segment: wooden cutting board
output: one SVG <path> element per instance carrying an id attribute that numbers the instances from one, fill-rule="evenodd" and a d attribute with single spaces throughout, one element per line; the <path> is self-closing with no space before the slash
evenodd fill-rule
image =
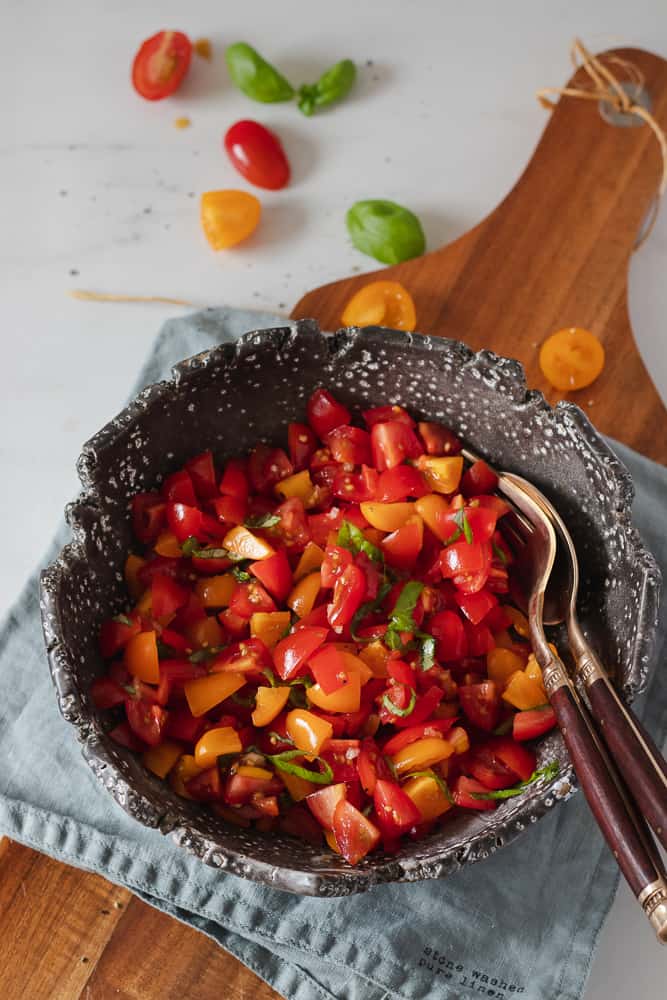
<path id="1" fill-rule="evenodd" d="M 415 299 L 418 332 L 460 339 L 474 349 L 488 348 L 519 360 L 525 367 L 529 386 L 543 391 L 551 403 L 566 397 L 581 406 L 598 429 L 667 464 L 667 414 L 637 350 L 628 315 L 627 284 L 629 263 L 637 236 L 658 189 L 663 166 L 657 141 L 649 127 L 618 127 L 603 119 L 597 102 L 563 98 L 553 112 L 533 156 L 514 188 L 486 219 L 452 243 L 405 263 L 333 282 L 307 293 L 294 308 L 292 318 L 314 317 L 325 330 L 339 328 L 344 307 L 352 295 L 368 281 L 383 278 L 400 281 Z M 549 386 L 538 368 L 538 347 L 553 331 L 572 326 L 588 328 L 602 340 L 607 355 L 604 371 L 592 386 L 564 397 Z M 667 130 L 667 60 L 632 48 L 614 52 L 635 64 L 644 75 L 655 118 Z M 581 86 L 589 80 L 581 69 L 568 86 Z"/>
<path id="2" fill-rule="evenodd" d="M 542 380 L 537 364 L 537 345 L 554 330 L 573 325 L 588 327 L 602 339 L 608 356 L 604 372 L 593 386 L 569 397 L 581 405 L 600 429 L 667 464 L 666 413 L 635 346 L 627 310 L 627 271 L 635 239 L 660 181 L 661 163 L 657 143 L 648 128 L 616 128 L 602 119 L 596 104 L 565 99 L 559 103 L 526 170 L 510 194 L 488 218 L 458 240 L 423 257 L 373 274 L 402 281 L 416 300 L 419 331 L 463 340 L 475 349 L 485 347 L 517 358 L 524 364 L 530 386 L 543 389 L 552 403 L 558 398 Z M 222 992 L 227 1000 L 270 1000 L 279 996 L 236 960 L 200 934 L 163 915 L 99 877 L 80 872 L 6 840 L 0 843 L 0 997 L 13 1000 L 218 1000 Z M 348 298 L 372 276 L 364 275 L 339 281 L 307 293 L 294 309 L 294 318 L 315 317 L 325 329 L 336 329 Z M 667 129 L 667 61 L 642 51 L 619 50 L 643 71 L 655 116 Z"/>

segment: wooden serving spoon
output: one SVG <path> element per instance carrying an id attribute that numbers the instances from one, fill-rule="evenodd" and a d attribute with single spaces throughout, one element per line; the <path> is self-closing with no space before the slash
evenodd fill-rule
<path id="1" fill-rule="evenodd" d="M 605 120 L 596 102 L 561 98 L 527 167 L 512 191 L 484 221 L 449 245 L 399 265 L 333 282 L 308 292 L 293 309 L 292 318 L 314 317 L 325 330 L 339 328 L 343 309 L 352 295 L 370 280 L 380 278 L 401 281 L 415 299 L 419 332 L 462 340 L 474 349 L 487 348 L 522 361 L 530 387 L 541 389 L 552 404 L 564 397 L 581 405 L 600 431 L 611 435 L 656 460 L 667 464 L 667 412 L 638 353 L 628 315 L 627 288 L 629 261 L 639 232 L 658 190 L 662 168 L 658 142 L 648 125 L 624 127 Z M 568 326 L 586 327 L 599 337 L 607 351 L 605 368 L 593 386 L 563 396 L 546 383 L 538 366 L 538 347 L 549 334 Z M 667 130 L 667 61 L 649 52 L 622 48 L 612 53 L 634 64 L 643 73 L 653 116 Z M 588 79 L 580 68 L 567 86 L 582 86 Z"/>

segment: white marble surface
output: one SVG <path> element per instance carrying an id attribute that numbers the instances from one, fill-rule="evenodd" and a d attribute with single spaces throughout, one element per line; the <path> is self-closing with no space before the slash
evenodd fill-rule
<path id="1" fill-rule="evenodd" d="M 348 245 L 343 221 L 346 208 L 360 197 L 390 197 L 411 207 L 423 218 L 431 247 L 456 237 L 492 208 L 512 185 L 532 151 L 546 118 L 532 95 L 538 86 L 563 83 L 569 74 L 567 51 L 571 37 L 578 32 L 594 50 L 621 44 L 641 45 L 667 56 L 667 21 L 656 0 L 538 3 L 522 0 L 503 3 L 385 0 L 382 5 L 341 0 L 329 3 L 266 0 L 234 5 L 212 2 L 65 0 L 5 0 L 0 7 L 3 58 L 0 64 L 0 264 L 3 376 L 0 449 L 3 558 L 0 567 L 0 606 L 6 607 L 43 554 L 65 500 L 77 491 L 74 464 L 81 443 L 118 410 L 162 320 L 175 313 L 174 307 L 83 304 L 67 297 L 72 287 L 137 294 L 175 295 L 202 305 L 227 303 L 286 311 L 308 288 L 373 264 Z M 262 233 L 234 252 L 214 255 L 199 230 L 197 194 L 210 188 L 244 185 L 221 153 L 221 136 L 231 121 L 254 116 L 280 131 L 293 165 L 294 183 L 285 191 L 265 196 Z M 300 82 L 342 56 L 352 57 L 363 68 L 355 95 L 335 112 L 306 121 L 292 106 L 254 106 L 230 87 L 221 58 L 222 45 L 246 37 Z M 664 996 L 665 955 L 653 941 L 626 889 L 622 887 L 602 935 L 585 997 L 654 1000 Z M 198 60 L 178 97 L 155 105 L 137 99 L 128 83 L 129 62 L 139 41 L 164 26 L 211 37 L 216 53 L 212 65 Z M 665 209 L 649 243 L 632 261 L 630 313 L 643 356 L 663 394 L 667 394 L 667 364 L 662 317 L 667 309 L 667 213 Z M 176 132 L 172 119 L 185 113 L 193 119 L 190 130 Z"/>

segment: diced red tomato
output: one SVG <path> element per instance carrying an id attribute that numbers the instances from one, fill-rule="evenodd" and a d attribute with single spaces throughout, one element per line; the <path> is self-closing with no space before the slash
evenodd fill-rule
<path id="1" fill-rule="evenodd" d="M 356 864 L 378 844 L 381 836 L 380 831 L 368 818 L 346 799 L 342 799 L 336 806 L 333 817 L 333 831 L 338 848 L 345 859 L 352 865 Z"/>
<path id="2" fill-rule="evenodd" d="M 360 753 L 360 741 L 356 739 L 348 739 L 330 738 L 320 751 L 320 755 L 332 769 L 334 782 L 348 782 L 348 799 L 356 805 L 358 803 L 354 799 L 354 793 L 350 793 L 350 788 L 358 784 L 357 759 Z"/>
<path id="3" fill-rule="evenodd" d="M 230 601 L 229 610 L 235 615 L 248 619 L 255 613 L 267 613 L 276 611 L 277 607 L 274 601 L 261 584 L 256 581 L 237 584 Z"/>
<path id="4" fill-rule="evenodd" d="M 549 705 L 544 707 L 517 712 L 514 716 L 513 723 L 513 740 L 523 741 L 535 739 L 554 728 L 557 720 L 553 708 Z"/>
<path id="5" fill-rule="evenodd" d="M 331 485 L 332 494 L 338 498 L 354 504 L 365 502 L 374 498 L 377 490 L 378 476 L 376 470 L 363 464 L 360 471 L 355 473 L 337 466 Z"/>
<path id="6" fill-rule="evenodd" d="M 462 574 L 475 574 L 487 570 L 490 562 L 488 553 L 481 544 L 463 541 L 451 544 L 442 550 L 441 559 L 441 569 L 443 577 L 452 578 Z"/>
<path id="7" fill-rule="evenodd" d="M 469 526 L 472 532 L 473 541 L 477 543 L 483 543 L 491 540 L 495 532 L 497 517 L 496 512 L 490 508 L 485 506 L 470 506 L 465 508 L 465 514 Z"/>
<path id="8" fill-rule="evenodd" d="M 371 465 L 371 442 L 369 433 L 365 430 L 347 425 L 336 428 L 327 435 L 325 441 L 326 446 L 329 450 L 334 461 L 340 463 L 348 463 L 354 465 Z"/>
<path id="9" fill-rule="evenodd" d="M 373 795 L 378 778 L 391 779 L 391 771 L 384 757 L 373 740 L 368 739 L 363 741 L 357 761 L 357 768 L 359 779 L 363 789 L 369 796 Z"/>
<path id="10" fill-rule="evenodd" d="M 328 545 L 325 551 L 325 556 L 320 569 L 322 587 L 327 588 L 333 588 L 337 579 L 353 561 L 352 553 L 348 550 L 338 545 Z"/>
<path id="11" fill-rule="evenodd" d="M 109 731 L 109 737 L 117 744 L 138 753 L 144 752 L 147 748 L 147 744 L 136 735 L 129 725 L 128 721 L 123 721 Z"/>
<path id="12" fill-rule="evenodd" d="M 335 810 L 338 803 L 346 799 L 346 784 L 340 781 L 313 792 L 306 797 L 305 802 L 320 825 L 326 830 L 332 830 Z"/>
<path id="13" fill-rule="evenodd" d="M 397 783 L 379 778 L 376 782 L 373 797 L 376 815 L 382 832 L 394 837 L 400 836 L 421 821 L 421 816 L 417 807 L 410 798 Z"/>
<path id="14" fill-rule="evenodd" d="M 395 568 L 407 571 L 414 565 L 422 548 L 424 527 L 422 519 L 417 515 L 409 518 L 405 524 L 384 538 L 380 544 L 389 565 Z"/>
<path id="15" fill-rule="evenodd" d="M 420 471 L 413 466 L 407 465 L 397 465 L 382 472 L 379 478 L 374 499 L 380 502 L 387 503 L 401 502 L 410 497 L 419 498 L 430 492 Z"/>
<path id="16" fill-rule="evenodd" d="M 220 521 L 227 525 L 237 525 L 242 524 L 245 520 L 248 512 L 247 507 L 247 499 L 244 497 L 228 495 L 223 495 L 211 501 L 214 512 Z"/>
<path id="17" fill-rule="evenodd" d="M 167 717 L 165 710 L 157 704 L 152 704 L 142 699 L 130 698 L 125 701 L 127 720 L 131 729 L 139 739 L 150 746 L 155 746 L 160 743 L 163 737 L 163 732 Z"/>
<path id="18" fill-rule="evenodd" d="M 106 659 L 112 658 L 126 646 L 130 639 L 141 631 L 141 623 L 139 617 L 135 615 L 130 617 L 122 616 L 122 620 L 118 617 L 105 620 L 100 628 L 99 639 L 99 646 L 102 656 Z"/>
<path id="19" fill-rule="evenodd" d="M 218 494 L 218 490 L 215 470 L 212 453 L 208 450 L 186 462 L 185 468 L 188 472 L 192 481 L 195 491 L 200 500 L 205 500 L 213 498 Z"/>
<path id="20" fill-rule="evenodd" d="M 178 708 L 170 710 L 165 729 L 166 737 L 189 744 L 195 744 L 206 728 L 207 722 L 206 717 L 193 717 L 188 708 Z"/>
<path id="21" fill-rule="evenodd" d="M 382 405 L 363 411 L 362 415 L 368 427 L 371 428 L 376 424 L 390 421 L 403 423 L 412 429 L 416 423 L 405 409 L 397 405 Z"/>
<path id="22" fill-rule="evenodd" d="M 251 452 L 248 464 L 248 473 L 251 486 L 258 494 L 272 494 L 274 486 L 283 479 L 293 474 L 294 468 L 286 453 L 281 448 L 272 448 L 260 442 Z"/>
<path id="23" fill-rule="evenodd" d="M 321 687 L 325 694 L 330 694 L 345 686 L 349 681 L 344 655 L 335 645 L 325 644 L 315 651 L 308 661 L 308 666 L 317 684 Z"/>
<path id="24" fill-rule="evenodd" d="M 385 744 L 383 748 L 383 753 L 388 756 L 392 756 L 396 753 L 416 740 L 432 736 L 441 736 L 450 730 L 456 721 L 456 716 L 449 718 L 435 719 L 416 725 L 412 725 L 391 737 Z"/>
<path id="25" fill-rule="evenodd" d="M 483 811 L 492 810 L 496 808 L 497 803 L 494 799 L 474 798 L 475 795 L 486 795 L 488 789 L 478 781 L 464 775 L 460 775 L 456 780 L 453 787 L 453 796 L 456 803 L 459 807 Z"/>
<path id="26" fill-rule="evenodd" d="M 515 772 L 506 766 L 493 752 L 490 746 L 482 745 L 474 748 L 468 755 L 465 767 L 469 774 L 482 784 L 486 788 L 492 790 L 506 789 L 514 785 L 518 780 Z"/>
<path id="27" fill-rule="evenodd" d="M 162 494 L 166 501 L 170 503 L 178 503 L 193 507 L 197 505 L 197 499 L 191 477 L 187 471 L 184 469 L 175 472 L 166 477 L 162 486 Z"/>
<path id="28" fill-rule="evenodd" d="M 111 678 L 106 676 L 97 678 L 91 685 L 90 690 L 90 694 L 94 704 L 98 710 L 103 710 L 111 708 L 124 702 L 127 696 L 127 692 L 122 687 Z"/>
<path id="29" fill-rule="evenodd" d="M 189 591 L 178 583 L 170 576 L 158 573 L 153 577 L 151 587 L 151 606 L 153 619 L 159 619 L 172 615 L 189 601 Z"/>
<path id="30" fill-rule="evenodd" d="M 480 494 L 491 494 L 495 492 L 498 486 L 498 477 L 488 465 L 482 460 L 478 460 L 464 473 L 461 483 L 461 490 L 465 497 L 470 497 Z"/>
<path id="31" fill-rule="evenodd" d="M 475 593 L 467 594 L 455 592 L 454 598 L 465 615 L 473 625 L 478 625 L 498 603 L 497 598 L 492 594 L 485 590 L 481 590 Z"/>
<path id="32" fill-rule="evenodd" d="M 407 459 L 419 457 L 423 450 L 421 444 L 415 433 L 406 423 L 394 420 L 373 424 L 371 432 L 371 445 L 373 456 L 373 463 L 378 471 L 382 472 L 387 469 L 391 469 L 399 465 Z"/>
<path id="33" fill-rule="evenodd" d="M 488 745 L 495 756 L 516 775 L 517 780 L 526 781 L 530 778 L 536 768 L 536 755 L 532 750 L 517 743 L 511 737 L 495 737 Z"/>
<path id="34" fill-rule="evenodd" d="M 418 427 L 418 432 L 424 446 L 424 450 L 427 454 L 437 456 L 448 456 L 458 454 L 461 450 L 461 442 L 453 432 L 438 423 L 428 422 L 419 422 Z"/>
<path id="35" fill-rule="evenodd" d="M 236 497 L 240 499 L 247 499 L 250 488 L 247 472 L 247 461 L 238 459 L 231 459 L 226 463 L 224 472 L 221 480 L 219 484 L 219 491 L 221 494 Z"/>
<path id="36" fill-rule="evenodd" d="M 390 658 L 387 662 L 387 671 L 389 676 L 398 683 L 405 685 L 410 688 L 416 689 L 417 683 L 416 671 L 407 663 L 400 659 Z"/>
<path id="37" fill-rule="evenodd" d="M 362 570 L 357 566 L 352 564 L 347 567 L 335 582 L 332 601 L 328 606 L 327 613 L 329 623 L 334 630 L 339 629 L 349 624 L 364 600 L 366 591 L 366 578 Z"/>
<path id="38" fill-rule="evenodd" d="M 336 428 L 351 423 L 351 415 L 348 409 L 340 403 L 325 388 L 318 388 L 311 396 L 307 405 L 307 413 L 308 423 L 321 440 L 324 441 L 327 435 Z"/>
<path id="39" fill-rule="evenodd" d="M 332 507 L 329 511 L 319 514 L 308 516 L 308 540 L 312 540 L 316 544 L 321 547 L 326 546 L 329 536 L 333 532 L 337 532 L 343 520 L 343 511 L 337 507 Z"/>
<path id="40" fill-rule="evenodd" d="M 286 599 L 292 588 L 292 571 L 285 551 L 281 549 L 268 558 L 251 563 L 248 570 L 263 584 L 266 589 L 277 601 L 282 602 Z"/>
<path id="41" fill-rule="evenodd" d="M 185 786 L 188 793 L 192 798 L 198 801 L 209 802 L 222 800 L 223 794 L 222 780 L 219 767 L 216 764 L 186 781 Z"/>
<path id="42" fill-rule="evenodd" d="M 281 521 L 272 529 L 289 549 L 300 551 L 307 545 L 311 538 L 313 516 L 307 518 L 303 501 L 297 497 L 292 497 L 285 501 L 277 507 L 274 513 Z M 313 532 L 312 540 L 319 544 L 318 540 Z M 328 518 L 328 514 L 316 516 Z"/>
<path id="43" fill-rule="evenodd" d="M 458 614 L 450 610 L 445 610 L 438 613 L 431 618 L 427 626 L 427 631 L 436 638 L 436 653 L 438 660 L 447 662 L 464 659 L 468 652 L 468 645 L 464 626 Z"/>
<path id="44" fill-rule="evenodd" d="M 288 428 L 288 448 L 291 462 L 296 473 L 307 468 L 318 447 L 317 437 L 313 431 L 307 424 L 299 423 L 289 423 Z"/>
<path id="45" fill-rule="evenodd" d="M 303 627 L 279 641 L 273 651 L 273 660 L 277 673 L 282 680 L 290 680 L 302 673 L 307 660 L 325 641 L 329 632 L 328 628 L 308 627 Z"/>
<path id="46" fill-rule="evenodd" d="M 490 733 L 498 724 L 500 715 L 501 701 L 500 691 L 496 683 L 492 681 L 485 681 L 480 683 L 459 686 L 458 692 L 463 712 L 473 725 Z"/>

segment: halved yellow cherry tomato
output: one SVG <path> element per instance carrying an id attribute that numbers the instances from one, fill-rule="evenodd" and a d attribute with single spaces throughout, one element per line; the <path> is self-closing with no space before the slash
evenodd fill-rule
<path id="1" fill-rule="evenodd" d="M 294 581 L 297 582 L 303 577 L 315 570 L 320 568 L 324 558 L 324 551 L 312 541 L 307 543 L 306 547 L 300 558 L 294 573 Z"/>
<path id="2" fill-rule="evenodd" d="M 145 631 L 133 636 L 125 647 L 124 660 L 126 668 L 131 675 L 146 683 L 159 684 L 160 678 L 157 644 L 157 636 L 155 631 Z"/>
<path id="3" fill-rule="evenodd" d="M 446 521 L 444 516 L 449 513 L 450 507 L 448 502 L 440 493 L 430 493 L 416 500 L 414 505 L 416 512 L 420 515 L 427 526 L 441 541 L 446 540 L 452 533 L 451 521 Z"/>
<path id="4" fill-rule="evenodd" d="M 388 674 L 387 667 L 387 663 L 390 656 L 390 650 L 379 640 L 374 640 L 360 650 L 359 657 L 370 669 L 375 677 L 386 677 Z"/>
<path id="5" fill-rule="evenodd" d="M 452 755 L 455 750 L 449 740 L 438 737 L 426 737 L 415 741 L 397 752 L 392 759 L 398 773 L 403 774 L 412 771 L 425 769 Z"/>
<path id="6" fill-rule="evenodd" d="M 274 489 L 277 496 L 284 500 L 294 497 L 300 498 L 306 507 L 312 498 L 314 487 L 309 471 L 307 469 L 289 476 L 277 483 Z"/>
<path id="7" fill-rule="evenodd" d="M 189 681 L 184 684 L 184 692 L 192 715 L 199 717 L 233 694 L 247 682 L 242 675 L 224 672 L 212 674 Z"/>
<path id="8" fill-rule="evenodd" d="M 147 560 L 131 553 L 126 560 L 124 570 L 124 578 L 130 594 L 133 600 L 138 601 L 145 589 L 138 576 L 139 571 Z"/>
<path id="9" fill-rule="evenodd" d="M 428 775 L 424 775 L 411 778 L 402 786 L 403 790 L 413 801 L 420 813 L 422 821 L 427 822 L 435 819 L 446 812 L 452 805 L 435 778 Z"/>
<path id="10" fill-rule="evenodd" d="M 223 541 L 223 546 L 231 552 L 245 559 L 260 560 L 268 557 L 274 554 L 274 550 L 268 542 L 253 533 L 243 525 L 237 525 L 226 534 Z"/>
<path id="11" fill-rule="evenodd" d="M 211 247 L 216 251 L 234 246 L 249 237 L 259 224 L 261 213 L 260 201 L 253 195 L 247 192 L 238 190 L 220 190 L 202 193 L 200 210 L 202 228 Z"/>
<path id="12" fill-rule="evenodd" d="M 384 280 L 369 283 L 356 292 L 347 304 L 342 316 L 342 321 L 345 326 L 358 326 L 381 325 L 405 331 L 413 331 L 416 326 L 416 312 L 414 302 L 408 291 L 399 282 Z"/>
<path id="13" fill-rule="evenodd" d="M 216 618 L 212 615 L 195 622 L 186 628 L 186 635 L 193 646 L 197 649 L 207 649 L 221 645 L 224 636 L 224 632 Z"/>
<path id="14" fill-rule="evenodd" d="M 596 336 L 586 329 L 571 327 L 555 332 L 540 347 L 539 362 L 543 375 L 555 388 L 561 391 L 577 390 L 588 386 L 598 377 L 604 367 L 605 359 L 604 348 Z"/>
<path id="15" fill-rule="evenodd" d="M 503 700 L 520 710 L 528 710 L 545 704 L 547 700 L 544 688 L 539 682 L 529 676 L 523 671 L 518 671 L 512 675 L 502 695 Z"/>
<path id="16" fill-rule="evenodd" d="M 206 608 L 223 608 L 228 606 L 237 583 L 231 573 L 200 578 L 195 585 L 195 592 Z"/>
<path id="17" fill-rule="evenodd" d="M 385 532 L 392 532 L 403 526 L 408 519 L 415 512 L 414 504 L 401 502 L 391 503 L 383 503 L 370 501 L 360 503 L 360 508 L 364 517 L 372 527 Z"/>
<path id="18" fill-rule="evenodd" d="M 191 799 L 192 797 L 187 791 L 184 784 L 193 777 L 200 773 L 202 769 L 198 767 L 193 755 L 182 755 L 176 764 L 171 770 L 169 774 L 169 781 L 172 788 L 177 794 L 185 798 Z"/>
<path id="19" fill-rule="evenodd" d="M 525 668 L 525 673 L 528 678 L 537 682 L 542 688 L 544 690 L 543 676 L 542 671 L 533 653 L 529 655 Z M 545 702 L 546 700 L 546 691 L 545 694 Z"/>
<path id="20" fill-rule="evenodd" d="M 231 725 L 207 730 L 200 738 L 195 747 L 194 755 L 196 764 L 201 768 L 208 768 L 215 764 L 219 756 L 241 752 L 242 744 L 237 732 Z"/>
<path id="21" fill-rule="evenodd" d="M 338 644 L 341 654 L 345 670 L 349 675 L 351 672 L 359 674 L 361 687 L 368 682 L 373 676 L 372 668 L 359 656 L 347 650 L 340 648 L 344 644 Z"/>
<path id="22" fill-rule="evenodd" d="M 458 488 L 463 470 L 463 456 L 436 457 L 432 456 L 420 456 L 416 464 L 426 480 L 429 487 L 436 493 L 451 494 Z"/>
<path id="23" fill-rule="evenodd" d="M 260 727 L 267 725 L 278 716 L 284 707 L 289 697 L 291 689 L 288 685 L 275 687 L 259 686 L 256 692 L 255 708 L 251 715 L 253 726 Z"/>
<path id="24" fill-rule="evenodd" d="M 447 740 L 452 746 L 454 753 L 459 754 L 467 752 L 470 747 L 470 740 L 466 729 L 460 726 L 456 726 L 447 733 Z"/>
<path id="25" fill-rule="evenodd" d="M 269 649 L 273 649 L 290 626 L 291 616 L 289 612 L 256 612 L 250 618 L 250 636 L 260 638 Z"/>
<path id="26" fill-rule="evenodd" d="M 333 727 L 330 723 L 309 711 L 300 709 L 294 709 L 288 713 L 286 720 L 286 731 L 294 743 L 295 747 L 305 753 L 317 755 L 325 741 L 333 736 Z"/>
<path id="27" fill-rule="evenodd" d="M 496 647 L 488 652 L 486 657 L 488 677 L 495 682 L 503 689 L 514 673 L 523 670 L 525 666 L 525 660 L 511 649 Z"/>
<path id="28" fill-rule="evenodd" d="M 361 691 L 361 674 L 356 671 L 350 671 L 347 683 L 332 693 L 327 695 L 317 683 L 306 690 L 306 695 L 309 702 L 327 713 L 346 713 L 358 711 L 360 707 Z"/>
<path id="29" fill-rule="evenodd" d="M 300 618 L 305 617 L 312 609 L 321 587 L 321 575 L 319 569 L 300 579 L 289 595 L 286 602 L 289 608 Z"/>
<path id="30" fill-rule="evenodd" d="M 142 755 L 142 760 L 144 764 L 149 770 L 163 780 L 182 755 L 182 745 L 167 740 L 158 745 L 150 748 Z"/>
<path id="31" fill-rule="evenodd" d="M 178 558 L 182 557 L 182 553 L 181 546 L 176 537 L 172 532 L 166 531 L 160 534 L 155 543 L 155 551 L 161 556 L 171 558 Z"/>

